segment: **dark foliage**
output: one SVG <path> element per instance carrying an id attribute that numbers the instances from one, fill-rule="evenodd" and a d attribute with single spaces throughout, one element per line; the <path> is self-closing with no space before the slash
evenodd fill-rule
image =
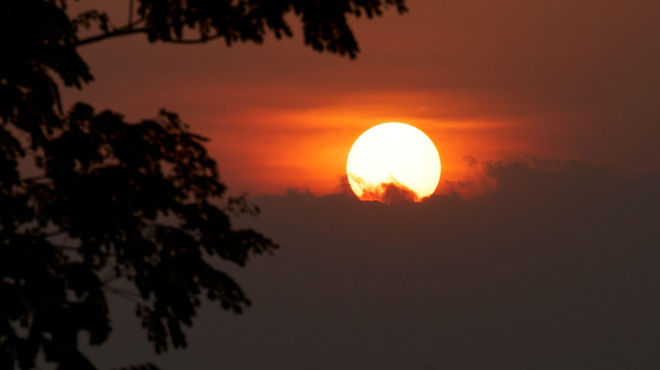
<path id="1" fill-rule="evenodd" d="M 111 112 L 96 114 L 90 106 L 78 103 L 51 134 L 40 150 L 44 175 L 16 180 L 13 186 L 3 186 L 0 239 L 0 269 L 3 279 L 0 289 L 1 350 L 9 357 L 15 358 L 21 368 L 31 368 L 36 354 L 42 348 L 47 360 L 58 362 L 61 368 L 92 368 L 77 350 L 77 332 L 88 331 L 91 344 L 102 344 L 110 332 L 105 292 L 118 294 L 137 302 L 137 311 L 157 351 L 167 350 L 169 336 L 174 347 L 184 347 L 186 343 L 181 325 L 190 326 L 203 293 L 208 299 L 219 301 L 223 308 L 240 313 L 248 301 L 240 287 L 229 277 L 206 262 L 215 256 L 243 266 L 250 254 L 266 253 L 276 247 L 271 241 L 252 230 L 232 230 L 227 203 L 220 203 L 225 187 L 218 180 L 215 163 L 206 153 L 200 137 L 187 132 L 175 115 L 163 112 L 158 120 L 129 124 L 123 122 L 122 117 Z M 118 278 L 129 279 L 137 288 L 135 292 L 122 290 L 111 285 Z"/>
<path id="2" fill-rule="evenodd" d="M 111 333 L 106 294 L 113 293 L 134 301 L 149 338 L 158 352 L 187 345 L 182 326 L 190 326 L 203 296 L 239 314 L 250 302 L 235 281 L 210 264 L 215 258 L 243 266 L 251 255 L 270 252 L 278 246 L 253 230 L 235 230 L 230 223 L 230 214 L 259 213 L 242 198 L 226 198 L 225 187 L 219 180 L 216 164 L 208 155 L 203 145 L 205 139 L 189 132 L 176 115 L 163 110 L 157 119 L 132 124 L 125 122 L 121 115 L 108 111 L 98 113 L 88 105 L 78 103 L 66 114 L 61 106 L 57 82 L 80 89 L 94 77 L 76 50 L 82 45 L 122 35 L 145 33 L 150 41 L 195 43 L 223 37 L 228 45 L 240 41 L 262 42 L 267 31 L 279 37 L 293 34 L 284 17 L 291 11 L 302 19 L 305 43 L 317 50 L 355 56 L 359 48 L 346 22 L 346 15 L 379 15 L 388 3 L 403 12 L 404 0 L 136 0 L 135 14 L 124 27 L 114 27 L 106 15 L 94 9 L 71 18 L 66 12 L 67 0 L 4 0 L 0 5 L 0 219 L 0 369 L 34 369 L 36 354 L 43 352 L 47 361 L 56 362 L 59 370 L 96 368 L 78 350 L 78 333 L 87 331 L 92 345 L 102 344 Z M 99 35 L 79 40 L 78 30 L 98 26 Z M 127 280 L 134 290 L 124 290 L 112 284 Z M 149 363 L 130 369 L 154 369 Z M 193 32 L 193 40 L 183 37 Z"/>

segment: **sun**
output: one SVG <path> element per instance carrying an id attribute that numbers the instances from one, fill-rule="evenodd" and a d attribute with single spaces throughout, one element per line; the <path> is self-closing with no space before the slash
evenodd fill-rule
<path id="1" fill-rule="evenodd" d="M 439 181 L 441 170 L 441 163 L 437 149 L 429 137 L 420 130 L 410 125 L 394 122 L 377 125 L 371 128 L 362 134 L 354 143 L 349 153 L 347 161 L 347 175 L 349 183 L 356 196 L 362 200 L 375 200 L 387 202 L 398 197 L 417 201 L 434 193 Z"/>

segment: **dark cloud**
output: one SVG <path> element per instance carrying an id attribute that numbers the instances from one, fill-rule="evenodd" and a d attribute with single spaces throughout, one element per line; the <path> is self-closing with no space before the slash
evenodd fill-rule
<path id="1" fill-rule="evenodd" d="M 650 369 L 660 366 L 660 296 L 657 291 L 660 284 L 660 231 L 660 175 L 649 175 L 629 178 L 580 162 L 521 157 L 475 165 L 474 176 L 495 185 L 489 190 L 465 199 L 457 193 L 433 196 L 421 202 L 361 202 L 347 192 L 318 198 L 309 192 L 292 190 L 281 196 L 263 196 L 255 200 L 264 211 L 260 218 L 239 221 L 265 232 L 284 247 L 272 258 L 258 258 L 245 270 L 231 271 L 243 285 L 255 305 L 239 318 L 208 306 L 203 309 L 190 334 L 190 348 L 154 360 L 165 370 L 182 368 L 281 369 L 561 369 L 565 368 Z M 120 325 L 106 350 L 92 353 L 111 367 L 146 359 L 136 344 L 137 331 Z M 131 323 L 131 309 L 113 311 L 119 322 Z M 106 354 L 124 352 L 121 359 Z"/>
<path id="2" fill-rule="evenodd" d="M 367 201 L 378 201 L 383 203 L 404 202 L 413 202 L 419 199 L 418 195 L 412 190 L 398 181 L 391 175 L 389 181 L 373 185 L 360 177 L 353 174 L 349 174 L 350 179 L 359 187 L 362 192 L 360 199 Z"/>

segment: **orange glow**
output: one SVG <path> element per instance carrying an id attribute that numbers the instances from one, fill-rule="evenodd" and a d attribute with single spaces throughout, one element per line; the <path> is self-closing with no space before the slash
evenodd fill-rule
<path id="1" fill-rule="evenodd" d="M 238 86 L 221 90 L 217 86 L 197 87 L 178 87 L 177 92 L 183 101 L 173 107 L 201 134 L 212 139 L 207 145 L 211 154 L 218 162 L 222 180 L 228 185 L 231 195 L 248 191 L 251 195 L 268 194 L 282 194 L 289 188 L 305 188 L 318 195 L 324 195 L 346 190 L 341 185 L 346 174 L 346 163 L 349 152 L 356 139 L 369 128 L 384 122 L 404 122 L 420 129 L 436 144 L 442 163 L 442 177 L 435 194 L 453 192 L 452 182 L 460 181 L 471 173 L 463 156 L 471 155 L 481 162 L 520 152 L 539 153 L 538 148 L 531 148 L 528 135 L 531 129 L 520 126 L 518 117 L 501 116 L 494 118 L 483 112 L 485 106 L 459 91 L 434 92 L 357 90 L 349 93 L 334 91 L 320 97 L 304 89 L 289 91 L 286 98 L 265 87 Z M 146 97 L 159 101 L 174 93 L 164 87 L 162 91 Z"/>
<path id="2" fill-rule="evenodd" d="M 465 119 L 452 117 L 445 109 L 477 110 L 452 97 L 427 94 L 382 92 L 374 95 L 357 93 L 347 99 L 345 95 L 324 97 L 325 104 L 309 102 L 305 109 L 275 106 L 246 110 L 225 111 L 221 114 L 201 115 L 191 118 L 190 122 L 209 122 L 204 126 L 211 129 L 203 133 L 213 139 L 208 145 L 213 156 L 218 159 L 223 180 L 229 185 L 231 191 L 248 191 L 252 194 L 284 193 L 287 188 L 307 188 L 315 194 L 331 194 L 340 190 L 341 177 L 346 175 L 347 156 L 356 139 L 367 129 L 380 123 L 392 121 L 405 122 L 420 129 L 436 144 L 442 163 L 442 179 L 435 193 L 446 193 L 452 190 L 445 182 L 462 180 L 468 171 L 463 156 L 470 155 L 481 161 L 498 158 L 502 153 L 528 151 L 528 146 L 519 146 L 514 130 L 517 124 L 501 120 L 487 120 L 480 117 Z M 439 106 L 431 104 L 438 99 L 447 103 Z M 212 128 L 218 123 L 222 123 L 222 127 Z M 217 93 L 207 95 L 217 97 Z"/>
<path id="3" fill-rule="evenodd" d="M 431 195 L 435 190 L 440 179 L 441 167 L 440 158 L 436 148 L 431 140 L 421 130 L 406 124 L 393 122 L 378 125 L 368 130 L 357 139 L 350 151 L 347 162 L 347 173 L 349 184 L 356 195 L 362 200 L 376 200 L 385 201 L 383 193 L 393 186 L 401 191 L 408 193 L 412 192 L 412 200 L 418 200 Z"/>
<path id="4" fill-rule="evenodd" d="M 232 194 L 282 194 L 289 188 L 305 188 L 320 196 L 338 192 L 344 182 L 347 156 L 355 139 L 368 128 L 383 122 L 405 122 L 424 131 L 437 146 L 442 162 L 442 177 L 435 194 L 445 194 L 466 186 L 472 173 L 467 155 L 481 162 L 527 153 L 541 157 L 572 159 L 619 167 L 627 171 L 658 167 L 655 151 L 659 132 L 655 84 L 659 48 L 654 46 L 659 2 L 640 1 L 624 9 L 617 2 L 563 2 L 549 12 L 546 2 L 527 2 L 522 12 L 519 1 L 506 0 L 475 5 L 475 1 L 410 1 L 411 13 L 382 20 L 353 22 L 362 52 L 355 62 L 303 48 L 302 35 L 276 42 L 272 36 L 263 45 L 237 44 L 229 49 L 216 42 L 189 48 L 165 43 L 148 44 L 142 36 L 125 38 L 79 49 L 92 68 L 96 82 L 81 90 L 65 88 L 65 107 L 79 101 L 122 112 L 131 122 L 153 116 L 161 107 L 179 113 L 195 132 L 212 139 L 207 146 Z M 103 2 L 113 15 L 126 13 L 120 2 Z M 546 32 L 559 13 L 567 17 L 557 30 Z M 599 12 L 588 11 L 597 3 Z"/>

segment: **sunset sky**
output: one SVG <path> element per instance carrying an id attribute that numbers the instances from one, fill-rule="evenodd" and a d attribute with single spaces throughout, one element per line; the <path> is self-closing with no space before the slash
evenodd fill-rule
<path id="1" fill-rule="evenodd" d="M 222 176 L 233 192 L 259 194 L 282 193 L 288 188 L 309 188 L 315 195 L 336 192 L 351 145 L 363 131 L 377 124 L 394 121 L 412 124 L 428 134 L 438 147 L 443 166 L 442 181 L 459 181 L 465 174 L 465 155 L 484 160 L 525 153 L 543 157 L 574 159 L 611 166 L 623 171 L 657 168 L 660 104 L 657 34 L 660 28 L 660 3 L 650 0 L 622 1 L 616 0 L 558 1 L 410 1 L 408 14 L 400 17 L 392 8 L 383 18 L 351 20 L 362 51 L 356 60 L 314 52 L 303 45 L 299 31 L 294 38 L 277 42 L 272 36 L 263 45 L 241 44 L 228 48 L 221 42 L 198 46 L 149 45 L 142 36 L 125 37 L 80 48 L 97 80 L 79 93 L 66 92 L 67 101 L 82 100 L 123 113 L 132 120 L 152 117 L 163 107 L 176 112 L 197 132 L 211 138 L 208 148 L 219 163 Z M 127 17 L 124 2 L 116 2 L 110 13 L 118 24 Z"/>
<path id="2" fill-rule="evenodd" d="M 228 48 L 222 41 L 193 46 L 150 44 L 141 35 L 119 38 L 79 49 L 96 79 L 81 91 L 65 90 L 66 104 L 83 101 L 125 114 L 130 121 L 154 117 L 161 107 L 178 113 L 193 131 L 209 138 L 208 146 L 232 195 L 247 192 L 263 211 L 259 218 L 238 218 L 237 225 L 255 228 L 282 245 L 273 257 L 256 257 L 244 270 L 227 267 L 255 304 L 242 317 L 205 305 L 190 332 L 190 349 L 156 357 L 150 349 L 129 302 L 112 301 L 115 332 L 108 345 L 88 350 L 93 361 L 117 367 L 149 360 L 167 370 L 190 369 L 656 369 L 660 364 L 660 268 L 660 195 L 660 2 L 656 0 L 490 0 L 407 0 L 409 12 L 401 17 L 391 8 L 382 18 L 350 20 L 361 50 L 356 60 L 316 52 L 303 45 L 300 29 L 294 26 L 294 38 L 277 41 L 271 35 L 263 45 L 241 44 Z M 388 204 L 357 201 L 342 181 L 350 148 L 363 131 L 383 122 L 404 122 L 423 130 L 435 143 L 442 161 L 442 176 L 435 195 L 423 202 Z M 104 2 L 117 25 L 126 17 L 125 2 Z"/>

